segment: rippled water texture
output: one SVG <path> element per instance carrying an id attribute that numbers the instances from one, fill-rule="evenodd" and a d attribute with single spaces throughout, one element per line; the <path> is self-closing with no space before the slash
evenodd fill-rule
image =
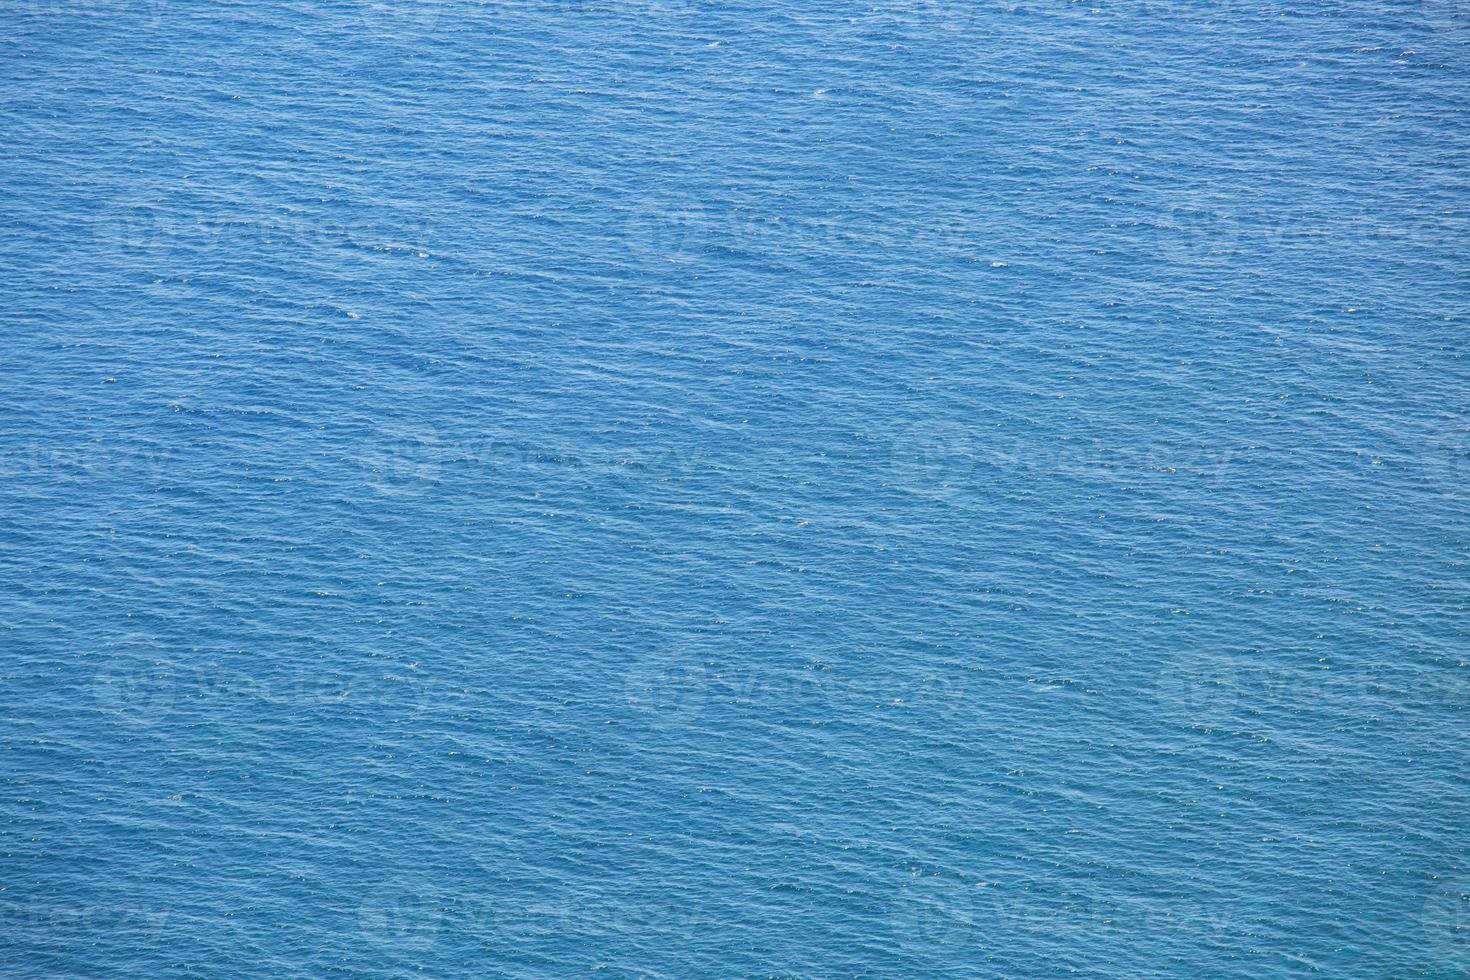
<path id="1" fill-rule="evenodd" d="M 0 972 L 7 977 L 737 977 L 1470 975 L 1467 748 L 1470 422 L 1466 415 L 1468 9 L 1458 0 L 1262 3 L 1233 0 L 871 0 L 857 3 L 676 0 L 260 2 L 17 0 L 4 6 L 0 395 Z"/>

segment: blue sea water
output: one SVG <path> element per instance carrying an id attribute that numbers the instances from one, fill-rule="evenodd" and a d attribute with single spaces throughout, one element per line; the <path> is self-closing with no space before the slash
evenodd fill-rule
<path id="1" fill-rule="evenodd" d="M 5 4 L 0 355 L 0 973 L 7 977 L 982 977 L 1470 977 L 1470 792 L 1466 745 L 1470 660 L 1467 194 L 1470 9 L 1458 0 L 927 0 L 549 0 L 15 1 Z"/>

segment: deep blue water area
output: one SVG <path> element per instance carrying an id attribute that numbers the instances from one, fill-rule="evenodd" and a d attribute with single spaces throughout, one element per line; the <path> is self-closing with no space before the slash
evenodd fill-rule
<path id="1" fill-rule="evenodd" d="M 974 0 L 734 0 L 251 0 L 16 0 L 3 6 L 0 291 L 0 973 L 7 977 L 1058 977 L 1470 977 L 1470 715 L 1469 8 L 1460 0 Z"/>

